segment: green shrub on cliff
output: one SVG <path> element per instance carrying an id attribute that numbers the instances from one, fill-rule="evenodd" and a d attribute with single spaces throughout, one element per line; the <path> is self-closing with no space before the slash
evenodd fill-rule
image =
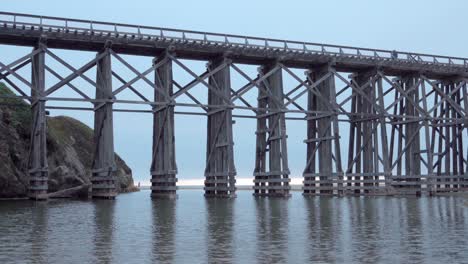
<path id="1" fill-rule="evenodd" d="M 78 120 L 65 116 L 47 116 L 47 145 L 49 180 L 48 184 L 50 193 L 79 186 L 90 184 L 91 169 L 94 149 L 93 136 L 93 130 Z M 24 100 L 10 97 L 16 95 L 4 84 L 0 82 L 0 198 L 25 197 L 28 183 L 28 157 L 32 115 L 30 105 Z M 115 173 L 118 191 L 124 192 L 134 189 L 131 170 L 120 157 L 116 155 L 117 172 Z"/>
<path id="2" fill-rule="evenodd" d="M 0 82 L 0 107 L 6 107 L 10 108 L 14 110 L 11 117 L 12 125 L 16 126 L 20 125 L 24 127 L 29 127 L 31 120 L 31 114 L 30 105 L 25 102 L 21 99 L 15 98 L 8 98 L 16 95 L 4 84 Z"/>

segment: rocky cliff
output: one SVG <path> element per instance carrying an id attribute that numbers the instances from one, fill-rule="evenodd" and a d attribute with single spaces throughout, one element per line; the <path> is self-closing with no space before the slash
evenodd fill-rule
<path id="1" fill-rule="evenodd" d="M 65 116 L 47 117 L 47 139 L 49 174 L 49 192 L 54 192 L 90 183 L 93 148 L 93 130 L 79 121 Z M 0 98 L 0 120 L 0 198 L 24 197 L 27 193 L 28 179 L 27 171 L 29 143 L 30 139 L 31 115 L 30 106 L 21 100 Z M 123 192 L 134 190 L 132 174 L 131 170 L 120 157 L 116 156 L 117 170 L 116 174 L 118 191 Z M 0 96 L 13 94 L 4 84 L 0 83 Z"/>

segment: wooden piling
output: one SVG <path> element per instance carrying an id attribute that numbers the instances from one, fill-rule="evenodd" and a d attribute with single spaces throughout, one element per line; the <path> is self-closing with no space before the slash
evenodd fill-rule
<path id="1" fill-rule="evenodd" d="M 153 145 L 151 169 L 151 173 L 152 177 L 151 182 L 151 194 L 152 198 L 176 198 L 177 167 L 176 163 L 175 150 L 174 115 L 174 106 L 170 97 L 173 95 L 173 78 L 172 61 L 163 55 L 153 63 L 157 64 L 163 61 L 165 62 L 155 70 L 155 83 L 160 91 L 155 89 L 154 96 L 154 101 L 166 103 L 165 107 L 161 108 L 153 107 L 153 114 Z"/>
<path id="2" fill-rule="evenodd" d="M 303 195 L 326 195 L 341 194 L 343 190 L 343 185 L 344 179 L 341 164 L 341 153 L 339 138 L 338 121 L 335 112 L 336 92 L 334 75 L 330 74 L 332 65 L 327 65 L 323 67 L 311 70 L 308 74 L 309 83 L 311 84 L 329 76 L 319 83 L 315 89 L 309 87 L 308 96 L 308 110 L 322 112 L 319 114 L 309 114 L 307 117 L 307 134 L 308 138 L 304 141 L 307 145 L 307 160 L 306 167 L 303 174 L 304 180 Z M 316 168 L 316 161 L 318 161 L 318 168 Z"/>
<path id="3" fill-rule="evenodd" d="M 205 185 L 205 197 L 227 197 L 225 198 L 235 197 L 235 193 L 236 189 L 235 184 L 235 179 L 236 171 L 234 163 L 233 138 L 233 127 L 232 110 L 230 105 L 231 89 L 230 69 L 227 63 L 224 68 L 218 71 L 209 78 L 209 83 L 212 89 L 208 89 L 208 104 L 220 106 L 218 107 L 209 107 L 207 119 L 207 149 L 206 154 Z M 211 61 L 208 67 L 211 71 L 228 62 L 226 58 L 222 57 Z"/>
<path id="4" fill-rule="evenodd" d="M 263 66 L 260 70 L 260 76 L 265 75 L 271 71 L 275 71 L 259 86 L 258 103 L 258 108 L 268 107 L 268 111 L 257 111 L 257 129 L 256 133 L 257 137 L 256 148 L 256 166 L 254 172 L 254 195 L 259 196 L 272 196 L 289 197 L 290 185 L 287 149 L 285 116 L 283 110 L 284 106 L 282 74 L 281 70 L 274 64 Z"/>
<path id="5" fill-rule="evenodd" d="M 43 98 L 45 90 L 45 53 L 42 49 L 42 43 L 34 49 L 41 49 L 41 51 L 32 57 L 32 86 L 31 92 L 32 102 L 31 106 L 32 118 L 32 123 L 29 160 L 28 164 L 29 174 L 29 180 L 28 195 L 31 200 L 47 200 L 48 182 L 48 171 L 47 154 L 46 139 L 47 129 L 45 101 Z"/>
<path id="6" fill-rule="evenodd" d="M 115 183 L 115 175 L 116 167 L 114 150 L 113 127 L 113 107 L 111 55 L 108 47 L 102 51 L 106 55 L 97 62 L 96 99 L 101 100 L 108 100 L 103 104 L 96 104 L 94 120 L 94 141 L 95 147 L 94 158 L 92 166 L 92 198 L 114 199 L 117 194 Z"/>

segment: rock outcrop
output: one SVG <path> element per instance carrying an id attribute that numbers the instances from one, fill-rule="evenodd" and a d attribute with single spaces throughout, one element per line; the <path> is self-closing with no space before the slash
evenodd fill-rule
<path id="1" fill-rule="evenodd" d="M 49 174 L 49 192 L 55 192 L 81 186 L 89 185 L 90 181 L 93 152 L 93 130 L 76 119 L 64 116 L 47 117 L 47 139 Z M 23 197 L 27 195 L 28 177 L 27 173 L 28 155 L 31 125 L 31 112 L 28 104 L 18 99 L 0 98 L 0 135 L 0 198 L 10 198 Z M 125 192 L 135 190 L 131 170 L 120 157 L 116 155 L 117 170 L 116 175 L 118 191 Z M 6 86 L 0 83 L 0 96 L 10 95 L 14 94 Z"/>

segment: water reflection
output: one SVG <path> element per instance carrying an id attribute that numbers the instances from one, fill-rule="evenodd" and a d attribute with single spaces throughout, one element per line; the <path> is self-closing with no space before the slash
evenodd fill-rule
<path id="1" fill-rule="evenodd" d="M 31 257 L 32 263 L 47 263 L 47 251 L 48 247 L 46 242 L 48 239 L 48 207 L 47 203 L 43 202 L 32 202 L 34 207 L 33 208 L 31 216 L 31 221 L 32 225 L 30 237 L 31 245 Z"/>
<path id="2" fill-rule="evenodd" d="M 421 222 L 422 224 L 421 215 L 421 206 L 420 199 L 407 199 L 407 203 L 399 203 L 401 204 L 399 215 L 401 216 L 402 222 L 400 226 L 400 231 L 403 235 L 400 241 L 400 245 L 405 248 L 403 249 L 406 253 L 406 260 L 412 263 L 419 263 L 424 262 L 424 255 L 429 252 L 425 252 L 423 249 L 423 245 L 424 241 L 423 236 Z M 397 231 L 397 229 L 393 231 Z"/>
<path id="3" fill-rule="evenodd" d="M 445 256 L 443 260 L 444 262 L 448 262 L 454 259 L 462 259 L 466 260 L 468 256 L 466 252 L 468 245 L 467 237 L 468 223 L 466 220 L 468 216 L 468 199 L 463 200 L 456 197 L 438 197 L 423 202 L 428 205 L 422 208 L 426 225 L 422 228 L 428 228 L 424 231 L 427 248 L 430 248 L 428 256 L 432 257 L 436 256 L 440 258 L 440 256 Z M 434 244 L 429 242 L 436 240 L 439 246 L 434 246 Z"/>
<path id="4" fill-rule="evenodd" d="M 235 224 L 233 220 L 233 213 L 234 199 L 222 199 L 212 198 L 206 199 L 207 213 L 207 230 L 208 234 L 207 245 L 207 255 L 209 263 L 233 263 L 233 229 Z"/>
<path id="5" fill-rule="evenodd" d="M 349 246 L 351 255 L 347 257 L 350 261 L 360 263 L 378 263 L 383 261 L 379 252 L 380 250 L 384 249 L 385 241 L 384 233 L 394 228 L 395 220 L 385 215 L 386 206 L 382 199 L 374 199 L 371 197 L 355 197 L 351 198 L 346 198 L 345 206 L 350 211 L 342 221 L 348 223 L 345 232 L 350 234 L 344 243 Z"/>
<path id="6" fill-rule="evenodd" d="M 114 228 L 114 213 L 115 201 L 111 200 L 93 200 L 94 210 L 95 229 L 94 232 L 94 251 L 93 251 L 96 262 L 103 263 L 113 263 L 112 252 L 112 243 Z"/>
<path id="7" fill-rule="evenodd" d="M 175 231 L 174 229 L 175 221 L 176 223 L 175 216 L 176 200 L 170 199 L 164 199 L 160 200 L 152 200 L 152 232 L 153 236 L 152 241 L 153 245 L 152 256 L 152 263 L 172 263 L 174 258 L 175 249 L 174 236 Z"/>
<path id="8" fill-rule="evenodd" d="M 467 210 L 463 209 L 462 200 L 454 198 L 432 198 L 428 199 L 414 198 L 394 198 L 390 197 L 372 198 L 357 197 L 345 198 L 306 198 L 305 203 L 308 211 L 309 255 L 308 262 L 341 263 L 412 263 L 445 262 L 456 256 L 457 260 L 467 253 L 461 253 L 468 244 L 465 236 L 467 225 L 465 219 Z M 452 244 L 451 248 L 446 246 Z"/>
<path id="9" fill-rule="evenodd" d="M 46 203 L 34 203 L 23 201 L 0 203 L 0 263 L 223 263 L 431 263 L 464 263 L 468 258 L 468 208 L 463 197 L 431 197 L 413 198 L 391 197 L 323 197 L 307 198 L 297 195 L 289 199 L 253 198 L 249 192 L 239 192 L 237 199 L 227 200 L 205 199 L 201 198 L 202 193 L 181 191 L 179 201 L 168 200 L 152 201 L 148 199 L 149 193 L 125 194 L 115 201 L 84 201 L 52 200 Z"/>
<path id="10" fill-rule="evenodd" d="M 305 202 L 308 213 L 308 244 L 309 262 L 321 262 L 328 263 L 335 262 L 336 258 L 336 243 L 338 239 L 337 226 L 340 226 L 339 211 L 336 207 L 336 203 L 335 198 L 327 197 L 305 197 Z"/>
<path id="11" fill-rule="evenodd" d="M 269 198 L 259 197 L 255 200 L 257 216 L 257 263 L 284 263 L 286 260 L 286 255 L 288 250 L 287 246 L 288 220 L 288 210 L 287 205 L 288 199 L 276 198 Z"/>

